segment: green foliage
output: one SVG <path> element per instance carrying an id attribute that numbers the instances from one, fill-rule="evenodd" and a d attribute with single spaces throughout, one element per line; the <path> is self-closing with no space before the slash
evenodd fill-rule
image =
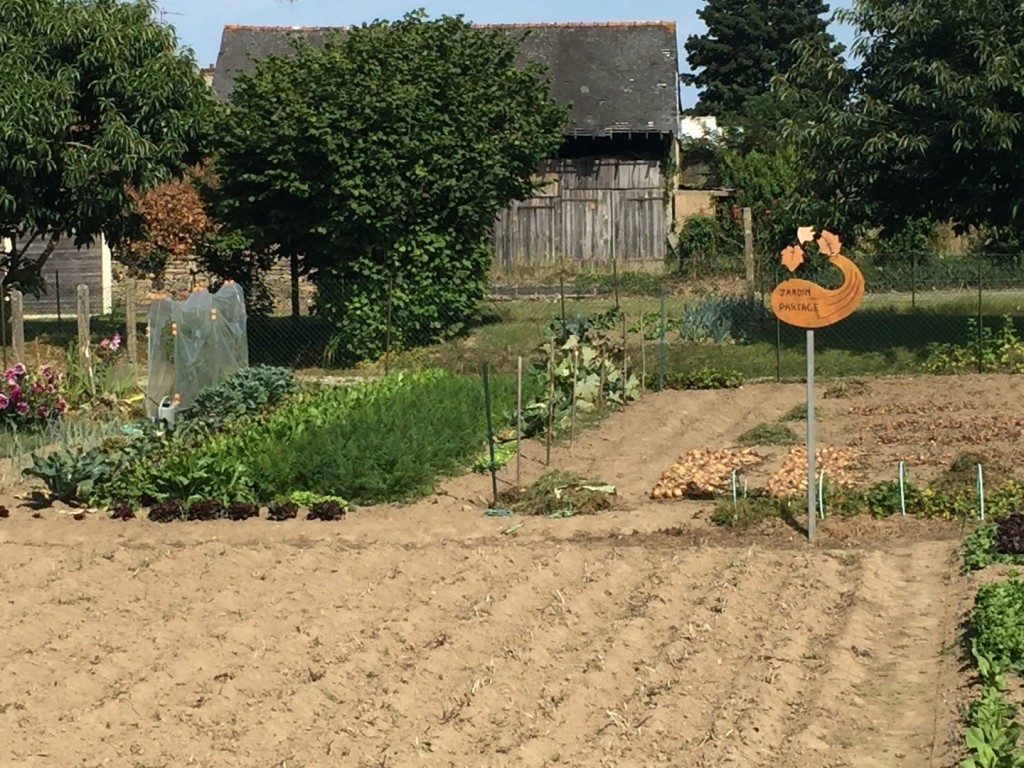
<path id="1" fill-rule="evenodd" d="M 496 216 L 512 201 L 530 197 L 536 189 L 532 176 L 539 161 L 559 148 L 569 111 L 554 103 L 539 65 L 516 66 L 517 41 L 505 31 L 474 27 L 460 17 L 429 20 L 419 11 L 394 22 L 377 21 L 341 32 L 320 47 L 296 41 L 295 56 L 274 56 L 258 62 L 255 76 L 237 76 L 230 106 L 218 128 L 216 167 L 220 183 L 204 191 L 219 218 L 249 238 L 256 253 L 277 246 L 282 257 L 295 256 L 317 284 L 316 312 L 336 326 L 328 361 L 342 365 L 381 356 L 390 341 L 392 352 L 452 337 L 474 321 L 491 261 L 488 239 Z"/>
<path id="2" fill-rule="evenodd" d="M 768 94 L 773 76 L 789 71 L 797 59 L 792 43 L 799 39 L 812 38 L 832 43 L 823 15 L 829 8 L 822 0 L 769 0 L 755 4 L 742 0 L 708 0 L 697 14 L 708 28 L 704 34 L 688 36 L 685 45 L 688 62 L 697 73 L 683 75 L 683 81 L 701 89 L 697 109 L 701 114 L 744 115 L 752 99 Z"/>
<path id="3" fill-rule="evenodd" d="M 68 504 L 83 504 L 89 500 L 97 487 L 107 480 L 113 472 L 115 467 L 104 451 L 97 447 L 86 449 L 61 449 L 44 456 L 32 455 L 33 466 L 24 470 L 24 475 L 38 478 L 44 482 L 53 498 Z"/>
<path id="4" fill-rule="evenodd" d="M 798 442 L 798 438 L 794 431 L 788 425 L 780 423 L 761 423 L 747 430 L 737 438 L 737 444 L 745 446 L 788 445 L 793 445 Z"/>
<path id="5" fill-rule="evenodd" d="M 719 499 L 711 513 L 710 518 L 713 523 L 720 526 L 734 528 L 746 528 L 760 523 L 765 520 L 779 517 L 786 508 L 786 503 L 770 496 L 758 495 L 753 495 L 737 499 L 734 503 L 733 499 Z"/>
<path id="6" fill-rule="evenodd" d="M 366 503 L 402 500 L 430 491 L 439 476 L 455 473 L 470 463 L 486 430 L 480 380 L 439 370 L 428 370 L 414 374 L 395 374 L 367 384 L 342 388 L 328 388 L 296 397 L 261 421 L 216 437 L 167 463 L 192 467 L 202 456 L 211 459 L 221 457 L 240 468 L 239 476 L 250 485 L 258 501 L 287 498 L 296 491 Z M 504 407 L 513 402 L 514 382 L 501 376 L 492 378 L 494 402 Z M 190 483 L 182 492 L 213 496 L 219 487 Z M 232 488 L 236 499 L 242 491 Z"/>
<path id="7" fill-rule="evenodd" d="M 132 215 L 131 188 L 146 190 L 197 160 L 200 137 L 214 103 L 192 56 L 179 48 L 172 28 L 153 19 L 153 4 L 145 0 L 4 0 L 0 23 L 0 238 L 11 238 L 15 249 L 0 259 L 8 273 L 2 283 L 37 295 L 46 288 L 40 272 L 61 234 L 85 244 L 102 232 L 113 241 L 130 234 L 139 234 L 141 222 Z"/>
<path id="8" fill-rule="evenodd" d="M 678 272 L 682 275 L 706 276 L 720 268 L 726 271 L 734 270 L 736 265 L 741 264 L 744 244 L 742 226 L 739 221 L 720 213 L 716 215 L 694 215 L 686 218 L 677 232 L 678 239 L 675 250 L 678 255 Z"/>
<path id="9" fill-rule="evenodd" d="M 927 348 L 927 355 L 924 366 L 929 373 L 938 374 L 961 373 L 968 371 L 1016 373 L 1024 372 L 1024 346 L 1012 316 L 1003 316 L 1000 328 L 993 328 L 987 324 L 979 326 L 978 320 L 972 317 L 967 319 L 967 328 L 963 343 L 930 344 Z"/>
<path id="10" fill-rule="evenodd" d="M 741 341 L 746 330 L 764 315 L 764 310 L 758 303 L 743 296 L 735 295 L 710 295 L 683 305 L 680 326 L 680 338 L 685 341 L 696 342 L 706 342 L 718 344 Z"/>
<path id="11" fill-rule="evenodd" d="M 972 654 L 982 682 L 982 692 L 980 697 L 969 706 L 965 742 L 971 753 L 959 764 L 960 768 L 1024 768 L 1024 749 L 1018 749 L 1017 745 L 1021 732 L 1021 725 L 1014 721 L 1018 708 L 1007 700 L 1008 685 L 1005 676 L 1007 666 L 1003 660 L 991 658 L 978 650 L 976 644 L 972 644 Z"/>
<path id="12" fill-rule="evenodd" d="M 315 505 L 327 502 L 333 502 L 344 508 L 349 507 L 349 502 L 342 497 L 330 495 L 323 495 L 306 491 L 292 491 L 288 497 L 289 501 L 300 506 L 309 509 Z"/>
<path id="13" fill-rule="evenodd" d="M 1024 583 L 1013 573 L 1009 578 L 983 585 L 979 590 L 969 617 L 971 642 L 977 653 L 998 661 L 1017 671 L 1024 671 Z"/>
<path id="14" fill-rule="evenodd" d="M 910 220 L 952 221 L 960 232 L 979 224 L 1020 229 L 1024 168 L 1018 160 L 1024 147 L 1024 128 L 1019 117 L 1024 85 L 1024 29 L 1017 4 L 999 1 L 962 4 L 929 0 L 859 0 L 849 9 L 837 10 L 837 18 L 855 28 L 857 39 L 852 50 L 858 61 L 853 73 L 842 73 L 838 64 L 817 71 L 818 88 L 827 94 L 818 103 L 793 112 L 786 132 L 807 153 L 807 169 L 821 169 L 820 178 L 844 198 L 844 205 L 863 220 L 897 232 Z"/>
<path id="15" fill-rule="evenodd" d="M 617 289 L 623 293 L 633 296 L 658 296 L 663 289 L 663 279 L 660 275 L 641 271 L 621 271 L 616 274 L 608 274 L 604 272 L 589 272 L 574 276 L 573 287 L 576 293 L 589 293 L 608 294 L 612 293 Z"/>
<path id="16" fill-rule="evenodd" d="M 219 452 L 203 453 L 180 451 L 172 454 L 151 471 L 144 479 L 139 495 L 162 501 L 177 499 L 187 505 L 199 500 L 213 499 L 225 504 L 235 501 L 255 502 L 254 488 L 255 484 L 247 466 L 230 454 Z"/>
<path id="17" fill-rule="evenodd" d="M 190 428 L 199 425 L 208 430 L 220 428 L 232 420 L 255 416 L 268 411 L 281 404 L 288 396 L 296 394 L 299 390 L 299 385 L 292 370 L 288 368 L 261 365 L 241 369 L 220 383 L 203 389 L 196 397 L 192 405 L 180 414 L 183 427 Z"/>
<path id="18" fill-rule="evenodd" d="M 706 366 L 687 371 L 674 371 L 666 373 L 664 377 L 664 389 L 691 390 L 728 389 L 741 387 L 744 380 L 741 374 L 735 371 Z M 658 374 L 648 374 L 647 386 L 651 388 L 657 387 L 658 379 Z"/>
<path id="19" fill-rule="evenodd" d="M 494 446 L 494 469 L 500 469 L 508 465 L 511 459 L 516 455 L 517 445 L 515 441 L 498 443 Z M 471 467 L 474 472 L 481 474 L 489 473 L 492 467 L 491 458 L 489 449 L 485 448 L 482 454 L 475 458 Z"/>
<path id="20" fill-rule="evenodd" d="M 502 496 L 501 502 L 509 505 L 514 513 L 552 518 L 566 518 L 594 514 L 611 508 L 617 492 L 615 486 L 589 480 L 574 472 L 555 469 L 546 472 L 526 489 L 514 489 Z"/>
<path id="21" fill-rule="evenodd" d="M 521 414 L 523 434 L 528 437 L 546 432 L 550 412 L 552 424 L 560 430 L 570 426 L 574 404 L 577 414 L 596 414 L 609 405 L 622 405 L 636 398 L 639 392 L 639 382 L 634 372 L 627 368 L 625 380 L 623 376 L 624 351 L 621 342 L 621 334 L 615 331 L 620 327 L 622 315 L 618 309 L 612 308 L 604 312 L 591 315 L 583 313 L 567 317 L 564 324 L 560 318 L 553 319 L 543 331 L 548 341 L 537 348 L 539 355 L 531 364 L 529 374 L 533 390 L 541 394 L 526 403 Z M 553 397 L 550 387 L 552 377 L 554 381 Z M 509 420 L 515 424 L 514 412 Z"/>
<path id="22" fill-rule="evenodd" d="M 993 564 L 1024 564 L 1024 552 L 1020 552 L 1022 513 L 1014 512 L 996 517 L 994 522 L 976 527 L 965 537 L 964 548 L 964 568 L 968 571 L 979 570 Z"/>

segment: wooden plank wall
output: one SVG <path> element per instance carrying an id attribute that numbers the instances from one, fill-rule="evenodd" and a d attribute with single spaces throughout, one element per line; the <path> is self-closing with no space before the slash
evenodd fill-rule
<path id="1" fill-rule="evenodd" d="M 498 272 L 556 268 L 560 263 L 572 268 L 588 267 L 610 269 L 614 259 L 623 268 L 663 263 L 667 255 L 668 218 L 661 167 L 657 161 L 607 158 L 584 158 L 572 160 L 550 161 L 541 168 L 542 177 L 550 180 L 548 186 L 532 199 L 515 204 L 501 214 L 494 228 L 495 266 Z"/>
<path id="2" fill-rule="evenodd" d="M 99 307 L 103 292 L 102 255 L 99 239 L 91 247 L 84 247 L 80 250 L 75 247 L 73 239 L 65 238 L 60 241 L 42 269 L 42 273 L 46 283 L 47 293 L 37 298 L 28 293 L 24 297 L 24 309 L 26 317 L 57 315 L 58 311 L 57 284 L 59 271 L 60 305 L 61 314 L 66 317 L 74 317 L 77 298 L 77 285 L 87 284 L 95 306 Z M 29 254 L 34 258 L 44 248 L 39 239 L 29 247 Z"/>

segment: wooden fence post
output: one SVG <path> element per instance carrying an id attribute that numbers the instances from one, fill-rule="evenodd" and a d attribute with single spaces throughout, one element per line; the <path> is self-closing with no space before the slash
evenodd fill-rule
<path id="1" fill-rule="evenodd" d="M 752 212 L 750 207 L 744 207 L 742 210 L 742 218 L 744 234 L 744 256 L 746 279 L 746 290 L 748 299 L 753 301 L 755 294 L 755 269 L 753 235 L 752 226 Z"/>
<path id="2" fill-rule="evenodd" d="M 77 286 L 77 313 L 78 353 L 79 361 L 87 378 L 90 394 L 95 396 L 95 384 L 91 359 L 90 334 L 90 302 L 88 285 L 81 284 Z"/>
<path id="3" fill-rule="evenodd" d="M 136 301 L 137 295 L 137 285 L 135 280 L 127 280 L 125 302 L 127 359 L 132 368 L 133 374 L 136 372 L 138 340 L 137 333 Z"/>
<path id="4" fill-rule="evenodd" d="M 17 290 L 10 290 L 12 341 L 12 346 L 15 363 L 26 363 L 23 293 Z"/>

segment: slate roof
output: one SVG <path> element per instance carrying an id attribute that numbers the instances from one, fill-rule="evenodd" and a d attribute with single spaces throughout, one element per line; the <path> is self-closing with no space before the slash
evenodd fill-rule
<path id="1" fill-rule="evenodd" d="M 506 30 L 520 38 L 520 61 L 546 62 L 555 100 L 573 103 L 570 136 L 606 136 L 618 133 L 676 134 L 678 127 L 678 54 L 675 22 L 627 22 L 623 23 L 484 25 L 480 27 Z M 296 35 L 313 44 L 322 44 L 330 30 L 344 32 L 344 28 L 225 26 L 212 87 L 219 100 L 227 100 L 232 92 L 236 72 L 253 72 L 255 61 L 270 55 L 291 55 L 290 39 Z"/>

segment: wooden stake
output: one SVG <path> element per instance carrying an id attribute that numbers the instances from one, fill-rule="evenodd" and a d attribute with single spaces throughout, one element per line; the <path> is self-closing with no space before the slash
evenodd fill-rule
<path id="1" fill-rule="evenodd" d="M 622 321 L 623 354 L 622 377 L 622 403 L 625 407 L 627 400 L 626 396 L 628 376 L 628 347 L 627 322 L 625 313 L 623 313 Z"/>
<path id="2" fill-rule="evenodd" d="M 138 360 L 137 351 L 138 346 L 136 302 L 137 292 L 137 285 L 135 280 L 129 280 L 126 287 L 125 303 L 127 358 L 132 369 L 133 375 L 137 373 L 135 369 Z"/>
<path id="3" fill-rule="evenodd" d="M 517 365 L 517 397 L 516 440 L 516 489 L 521 488 L 521 457 L 522 429 L 523 418 L 522 411 L 523 358 L 519 355 Z"/>
<path id="4" fill-rule="evenodd" d="M 752 302 L 755 295 L 755 269 L 753 235 L 752 226 L 752 213 L 751 208 L 745 206 L 742 210 L 742 218 L 744 234 L 744 256 L 747 298 Z"/>
<path id="5" fill-rule="evenodd" d="M 546 435 L 546 466 L 550 465 L 551 448 L 554 417 L 555 375 L 555 340 L 551 339 L 549 346 L 549 370 L 548 415 Z"/>
<path id="6" fill-rule="evenodd" d="M 91 359 L 90 334 L 90 309 L 89 286 L 81 283 L 77 288 L 77 313 L 78 353 L 79 361 L 87 375 L 90 395 L 95 396 L 95 383 Z"/>
<path id="7" fill-rule="evenodd" d="M 573 447 L 574 441 L 577 405 L 578 368 L 579 353 L 578 349 L 573 349 L 573 384 L 571 406 L 570 445 L 570 449 Z"/>
<path id="8" fill-rule="evenodd" d="M 10 293 L 12 333 L 12 346 L 15 363 L 26 363 L 25 342 L 24 312 L 23 295 L 21 291 L 12 289 Z"/>
<path id="9" fill-rule="evenodd" d="M 641 367 L 640 390 L 641 393 L 645 392 L 646 380 L 646 356 L 645 333 L 645 315 L 641 312 L 639 329 L 640 337 Z"/>

